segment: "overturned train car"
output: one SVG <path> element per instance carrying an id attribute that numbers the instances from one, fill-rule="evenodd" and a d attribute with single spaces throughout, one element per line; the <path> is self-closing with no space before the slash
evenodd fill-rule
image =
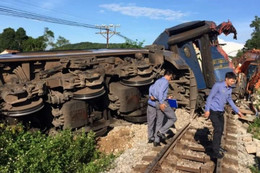
<path id="1" fill-rule="evenodd" d="M 127 117 L 134 121 L 144 121 L 146 102 L 147 88 L 153 81 L 159 71 L 155 71 L 153 66 L 149 61 L 148 50 L 98 50 L 96 51 L 76 51 L 25 53 L 20 53 L 9 55 L 4 55 L 0 57 L 1 71 L 1 110 L 2 118 L 10 122 L 18 120 L 26 121 L 30 121 L 31 125 L 43 129 L 53 127 L 54 130 L 66 128 L 74 129 L 83 127 L 87 130 L 91 129 L 101 133 L 110 123 L 111 114 L 113 114 Z"/>
<path id="2" fill-rule="evenodd" d="M 193 21 L 176 26 L 165 30 L 154 42 L 155 45 L 161 45 L 165 48 L 164 53 L 164 65 L 174 69 L 176 74 L 182 73 L 181 70 L 188 69 L 192 74 L 189 76 L 190 82 L 189 94 L 183 94 L 183 92 L 176 92 L 178 93 L 173 95 L 179 100 L 184 96 L 189 95 L 187 104 L 191 112 L 199 109 L 203 110 L 205 105 L 205 101 L 208 94 L 214 83 L 225 80 L 225 76 L 226 72 L 234 71 L 232 63 L 229 59 L 228 56 L 219 44 L 217 36 L 223 33 L 226 35 L 233 33 L 234 34 L 233 38 L 236 39 L 236 30 L 230 21 L 222 23 L 218 25 L 211 21 Z M 176 86 L 176 83 L 173 79 L 170 83 L 173 88 L 173 92 L 179 89 L 185 87 L 184 85 Z"/>
<path id="3" fill-rule="evenodd" d="M 32 127 L 36 127 L 46 131 L 54 131 L 67 128 L 72 129 L 84 128 L 86 131 L 93 130 L 101 134 L 105 132 L 110 123 L 111 117 L 121 117 L 132 122 L 146 122 L 146 109 L 148 97 L 148 88 L 156 79 L 162 75 L 164 69 L 169 68 L 174 71 L 175 77 L 170 83 L 169 95 L 173 95 L 178 101 L 179 105 L 186 108 L 192 113 L 199 107 L 203 106 L 207 89 L 211 88 L 215 81 L 223 80 L 225 72 L 233 70 L 227 56 L 218 44 L 217 36 L 223 32 L 227 34 L 232 32 L 236 34 L 234 27 L 229 22 L 216 26 L 214 22 L 204 21 L 193 21 L 167 29 L 155 40 L 154 44 L 144 49 L 128 49 L 106 50 L 41 52 L 6 54 L 0 56 L 0 97 L 1 121 L 7 121 L 14 124 L 18 121 L 29 122 Z"/>

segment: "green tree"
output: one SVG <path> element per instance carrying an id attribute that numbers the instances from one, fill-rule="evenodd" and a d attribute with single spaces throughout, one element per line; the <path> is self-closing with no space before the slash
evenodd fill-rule
<path id="1" fill-rule="evenodd" d="M 247 40 L 245 46 L 248 49 L 260 49 L 260 18 L 257 16 L 255 16 L 255 18 L 250 25 L 251 28 L 254 28 L 253 33 L 250 35 L 252 36 L 251 39 Z"/>
<path id="2" fill-rule="evenodd" d="M 4 29 L 2 34 L 0 36 L 0 50 L 2 51 L 6 49 L 17 49 L 18 47 L 18 46 L 15 41 L 15 30 L 11 28 L 7 28 L 5 29 Z"/>
<path id="3" fill-rule="evenodd" d="M 7 28 L 2 31 L 4 32 L 0 34 L 0 50 L 1 52 L 6 49 L 19 50 L 20 52 L 27 51 L 43 51 L 47 49 L 48 48 L 58 47 L 63 46 L 69 44 L 69 40 L 68 40 L 63 37 L 59 36 L 56 43 L 54 43 L 54 34 L 48 27 L 44 28 L 44 32 L 43 35 L 36 38 L 31 37 L 26 35 L 26 31 L 23 28 L 19 27 L 16 32 L 13 28 Z"/>
<path id="4" fill-rule="evenodd" d="M 57 48 L 70 44 L 69 40 L 68 40 L 61 36 L 59 36 L 57 40 L 55 46 L 54 44 L 54 48 Z"/>
<path id="5" fill-rule="evenodd" d="M 46 45 L 46 47 L 47 49 L 47 46 L 54 47 L 55 46 L 54 41 L 54 33 L 50 30 L 48 29 L 50 28 L 45 27 L 44 29 L 44 33 L 43 38 Z"/>
<path id="6" fill-rule="evenodd" d="M 46 26 L 46 28 L 44 28 L 44 33 L 43 35 L 36 38 L 28 37 L 28 39 L 23 42 L 23 50 L 26 51 L 45 51 L 48 47 L 48 45 L 50 49 L 51 48 L 55 46 L 54 39 L 54 35 L 53 31 L 49 30 Z"/>
<path id="7" fill-rule="evenodd" d="M 126 42 L 120 46 L 122 47 L 120 48 L 142 48 L 144 43 L 144 41 L 140 42 L 136 39 L 136 41 L 126 40 Z"/>
<path id="8" fill-rule="evenodd" d="M 47 45 L 45 42 L 45 40 L 43 36 L 41 36 L 35 39 L 31 37 L 30 37 L 26 40 L 23 42 L 23 51 L 28 51 L 26 52 L 33 51 L 44 51 L 46 49 Z"/>
<path id="9" fill-rule="evenodd" d="M 22 52 L 23 50 L 23 42 L 27 40 L 28 38 L 27 34 L 26 36 L 26 31 L 22 28 L 20 26 L 20 29 L 19 27 L 15 33 L 15 40 L 17 47 L 18 45 L 17 49 Z"/>

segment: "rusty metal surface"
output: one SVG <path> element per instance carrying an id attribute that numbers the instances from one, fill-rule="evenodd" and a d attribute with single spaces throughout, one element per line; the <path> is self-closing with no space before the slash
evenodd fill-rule
<path id="1" fill-rule="evenodd" d="M 110 107 L 115 110 L 117 110 L 121 112 L 131 112 L 140 108 L 141 94 L 137 87 L 130 87 L 123 85 L 119 83 L 111 83 L 110 86 L 110 94 L 111 100 Z M 116 100 L 112 99 L 114 98 L 118 98 Z"/>
<path id="2" fill-rule="evenodd" d="M 116 110 L 118 115 L 125 116 L 132 116 L 134 121 L 142 121 L 145 116 L 145 111 L 147 103 L 147 94 L 149 86 L 163 69 L 155 69 L 153 62 L 155 62 L 156 56 L 148 57 L 148 50 L 144 49 L 129 49 L 125 50 L 108 50 L 74 51 L 40 52 L 9 54 L 0 56 L 0 78 L 1 82 L 0 91 L 0 104 L 1 108 L 0 113 L 5 115 L 14 117 L 27 115 L 33 117 L 37 117 L 32 114 L 39 112 L 45 105 L 44 114 L 52 116 L 52 124 L 55 129 L 89 127 L 95 129 L 94 125 L 104 119 L 104 125 L 98 125 L 104 128 L 109 124 L 110 113 L 106 110 Z M 118 88 L 124 88 L 119 96 L 122 105 L 118 107 L 117 103 L 113 104 L 118 93 Z M 131 96 L 133 88 L 139 96 L 137 100 L 130 98 L 136 98 Z M 78 103 L 84 113 L 75 110 L 74 103 Z M 118 83 L 114 91 L 111 87 L 113 83 Z M 41 100 L 40 104 L 35 100 Z M 85 102 L 86 106 L 81 103 Z"/>
<path id="3" fill-rule="evenodd" d="M 180 57 L 181 56 L 171 51 L 164 51 L 163 54 L 164 52 L 165 59 L 173 64 L 174 64 L 174 66 L 178 69 L 188 69 L 188 64 L 187 66 L 186 62 Z"/>
<path id="4" fill-rule="evenodd" d="M 84 101 L 80 101 L 72 100 L 73 101 L 66 102 L 63 106 L 61 110 L 63 115 L 62 115 L 63 117 L 62 118 L 64 122 L 64 126 L 65 130 L 66 128 L 71 129 L 84 126 L 86 124 L 90 121 L 89 118 L 89 116 L 87 112 L 87 106 L 85 102 Z M 55 118 L 59 119 L 57 118 L 61 119 L 61 116 Z"/>
<path id="5" fill-rule="evenodd" d="M 31 100 L 30 104 L 19 106 L 13 106 L 9 108 L 5 108 L 7 107 L 2 108 L 2 114 L 6 115 L 7 116 L 14 117 L 18 117 L 23 116 L 37 112 L 41 110 L 44 106 L 43 100 L 40 97 L 38 100 L 32 101 Z"/>

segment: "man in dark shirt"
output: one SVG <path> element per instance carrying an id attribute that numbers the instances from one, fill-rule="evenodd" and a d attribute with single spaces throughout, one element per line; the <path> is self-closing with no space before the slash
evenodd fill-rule
<path id="1" fill-rule="evenodd" d="M 211 90 L 206 102 L 205 109 L 205 117 L 210 119 L 214 128 L 212 145 L 213 153 L 213 158 L 219 158 L 217 159 L 223 158 L 223 154 L 220 153 L 220 150 L 224 150 L 220 147 L 221 143 L 221 138 L 223 133 L 224 123 L 224 118 L 223 116 L 224 112 L 224 108 L 227 102 L 228 102 L 234 111 L 236 113 L 240 116 L 244 116 L 243 115 L 239 110 L 234 103 L 232 99 L 232 88 L 231 86 L 235 84 L 236 80 L 236 75 L 232 72 L 227 72 L 225 76 L 225 81 L 215 83 Z"/>

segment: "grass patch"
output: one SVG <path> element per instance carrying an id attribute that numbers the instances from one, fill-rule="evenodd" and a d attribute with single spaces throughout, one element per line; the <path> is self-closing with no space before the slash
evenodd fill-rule
<path id="1" fill-rule="evenodd" d="M 252 137 L 260 140 L 260 119 L 258 116 L 254 121 L 254 122 L 249 125 L 248 132 L 252 134 L 254 136 Z M 253 173 L 260 173 L 259 167 L 260 163 L 259 165 L 259 160 L 260 158 L 257 158 L 256 156 L 255 161 L 256 159 L 256 164 L 252 166 L 249 167 L 250 171 Z"/>
<path id="2" fill-rule="evenodd" d="M 254 122 L 250 124 L 249 125 L 248 132 L 252 134 L 254 138 L 259 139 L 260 141 L 260 118 L 258 117 L 256 118 L 255 118 Z"/>
<path id="3" fill-rule="evenodd" d="M 259 166 L 260 162 L 259 164 L 259 160 L 260 158 L 257 158 L 256 156 L 256 164 L 252 166 L 249 167 L 250 171 L 253 173 L 260 173 Z"/>

